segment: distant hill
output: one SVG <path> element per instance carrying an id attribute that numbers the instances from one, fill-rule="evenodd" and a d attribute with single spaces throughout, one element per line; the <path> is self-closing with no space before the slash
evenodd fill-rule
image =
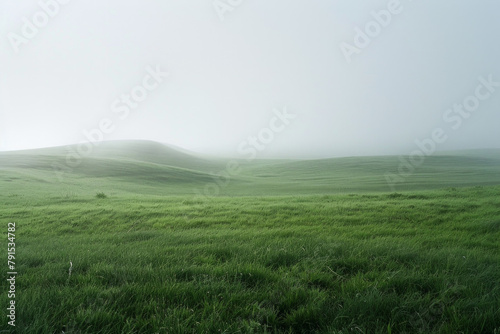
<path id="1" fill-rule="evenodd" d="M 112 141 L 102 142 L 97 146 L 93 146 L 89 154 L 85 153 L 81 154 L 78 151 L 77 145 L 73 145 L 39 149 L 8 152 L 0 152 L 0 166 L 22 167 L 35 166 L 41 168 L 45 165 L 54 162 L 51 159 L 64 159 L 69 156 L 73 157 L 78 155 L 86 159 L 107 159 L 132 161 L 167 165 L 186 168 L 199 169 L 207 168 L 214 165 L 214 162 L 199 158 L 192 154 L 185 153 L 160 143 L 149 141 L 138 140 L 136 141 Z M 66 163 L 62 160 L 59 163 Z"/>
<path id="2" fill-rule="evenodd" d="M 203 158 L 194 153 L 183 151 L 153 141 L 114 141 L 102 143 L 81 159 L 75 159 L 76 146 L 70 146 L 10 152 L 0 152 L 0 188 L 4 193 L 15 194 L 21 190 L 35 194 L 48 193 L 59 195 L 93 193 L 98 190 L 118 195 L 123 192 L 157 195 L 182 195 L 200 193 L 234 196 L 257 195 L 322 194 L 333 193 L 405 191 L 480 185 L 500 185 L 500 149 L 443 152 L 426 158 L 423 164 L 409 173 L 402 175 L 398 172 L 401 162 L 397 156 L 354 157 L 313 160 L 271 160 L 239 161 L 241 172 L 227 179 L 226 160 L 220 159 Z M 396 177 L 398 181 L 391 186 L 387 180 L 387 174 Z M 220 177 L 212 175 L 221 173 L 226 176 Z"/>

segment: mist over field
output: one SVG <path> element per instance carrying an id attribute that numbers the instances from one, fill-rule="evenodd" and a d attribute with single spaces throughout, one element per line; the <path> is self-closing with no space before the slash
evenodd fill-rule
<path id="1" fill-rule="evenodd" d="M 406 0 L 334 1 L 265 0 L 104 1 L 39 0 L 33 1 L 0 1 L 0 209 L 1 258 L 0 333 L 289 333 L 500 333 L 500 131 L 500 44 L 499 2 Z"/>
<path id="2" fill-rule="evenodd" d="M 110 119 L 114 125 L 103 140 L 144 139 L 173 145 L 197 152 L 239 157 L 238 146 L 250 136 L 257 136 L 273 117 L 273 110 L 285 107 L 296 116 L 294 122 L 259 153 L 259 157 L 322 158 L 344 156 L 409 154 L 415 147 L 415 141 L 430 137 L 434 129 L 443 128 L 449 137 L 438 150 L 499 148 L 500 136 L 496 127 L 500 122 L 498 84 L 500 77 L 498 61 L 500 57 L 498 12 L 500 4 L 492 1 L 478 3 L 466 0 L 447 2 L 397 0 L 354 3 L 347 1 L 226 1 L 108 1 L 104 3 L 44 0 L 42 5 L 34 1 L 3 1 L 0 5 L 1 19 L 0 90 L 0 151 L 66 145 L 88 140 L 84 133 L 97 128 L 103 119 Z M 467 97 L 477 93 L 482 96 L 477 107 Z M 483 80 L 490 81 L 488 87 L 476 90 Z M 454 105 L 466 105 L 462 112 Z"/>

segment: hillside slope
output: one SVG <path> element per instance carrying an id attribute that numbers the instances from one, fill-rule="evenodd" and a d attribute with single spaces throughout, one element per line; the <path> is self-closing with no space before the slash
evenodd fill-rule
<path id="1" fill-rule="evenodd" d="M 240 172 L 228 178 L 226 161 L 219 159 L 209 159 L 182 152 L 162 144 L 148 141 L 118 141 L 101 143 L 91 154 L 80 159 L 74 159 L 75 146 L 8 152 L 0 152 L 0 186 L 4 194 L 51 194 L 55 196 L 79 194 L 93 194 L 97 191 L 104 191 L 112 195 L 127 193 L 162 195 L 192 195 L 196 194 L 238 196 L 259 195 L 322 194 L 335 193 L 408 191 L 453 187 L 500 184 L 500 150 L 479 150 L 448 152 L 426 158 L 422 165 L 409 172 L 405 168 L 401 174 L 401 162 L 397 156 L 360 157 L 294 161 L 286 160 L 271 160 L 239 161 Z"/>

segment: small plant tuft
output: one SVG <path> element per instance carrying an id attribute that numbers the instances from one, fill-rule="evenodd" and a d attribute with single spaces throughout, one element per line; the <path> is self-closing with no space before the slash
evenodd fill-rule
<path id="1" fill-rule="evenodd" d="M 101 192 L 98 192 L 95 196 L 95 197 L 100 199 L 104 199 L 108 197 L 105 193 Z"/>

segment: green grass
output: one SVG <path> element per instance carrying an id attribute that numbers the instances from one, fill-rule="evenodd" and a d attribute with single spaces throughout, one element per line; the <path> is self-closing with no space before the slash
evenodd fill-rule
<path id="1" fill-rule="evenodd" d="M 195 190 L 204 194 L 206 188 L 217 184 L 218 196 L 246 196 L 338 194 L 426 190 L 450 187 L 467 187 L 479 185 L 500 185 L 500 150 L 476 150 L 443 154 L 427 157 L 423 165 L 401 182 L 395 184 L 394 189 L 389 186 L 385 177 L 386 173 L 398 174 L 399 158 L 394 156 L 376 157 L 357 157 L 301 161 L 279 160 L 238 160 L 241 171 L 230 178 L 230 182 L 213 175 L 227 172 L 226 160 L 202 158 L 179 152 L 157 143 L 139 141 L 135 142 L 103 142 L 91 155 L 84 158 L 79 165 L 67 171 L 68 165 L 66 161 L 68 152 L 76 152 L 76 147 L 7 152 L 0 152 L 0 186 L 5 194 L 18 194 L 42 197 L 48 193 L 71 196 L 95 194 L 97 188 L 109 195 L 135 194 L 171 196 L 176 195 L 194 195 Z M 54 171 L 53 164 L 65 169 L 62 175 Z"/>
<path id="2" fill-rule="evenodd" d="M 392 158 L 349 158 L 314 161 L 259 161 L 245 165 L 240 174 L 221 190 L 221 196 L 204 198 L 192 196 L 192 189 L 211 181 L 210 170 L 225 165 L 220 161 L 204 161 L 181 154 L 179 166 L 155 155 L 161 147 L 138 146 L 129 152 L 90 158 L 59 182 L 47 165 L 62 157 L 52 149 L 49 155 L 30 153 L 4 154 L 1 161 L 0 225 L 5 227 L 5 241 L 8 222 L 16 221 L 16 333 L 221 333 L 500 333 L 500 187 L 491 175 L 498 172 L 495 155 L 482 152 L 431 157 L 405 186 L 407 191 L 388 192 L 379 176 L 391 165 Z M 4 279 L 0 301 L 4 313 L 0 331 L 13 332 L 5 316 L 8 303 L 7 283 Z M 7 246 L 4 240 L 2 256 L 7 259 Z"/>
<path id="3" fill-rule="evenodd" d="M 19 333 L 120 333 L 352 333 L 388 333 L 388 326 L 393 333 L 492 333 L 500 327 L 500 267 L 500 203 L 500 187 L 478 187 L 428 192 L 392 194 L 217 198 L 204 202 L 196 202 L 187 197 L 124 196 L 110 197 L 105 200 L 89 197 L 31 199 L 8 197 L 2 209 L 2 226 L 9 221 L 17 221 L 17 259 L 18 265 L 17 329 Z M 2 293 L 0 304 L 7 305 L 7 295 Z M 71 260 L 73 264 L 71 277 L 68 273 Z M 0 328 L 8 329 L 4 320 Z"/>
<path id="4" fill-rule="evenodd" d="M 102 192 L 98 192 L 95 196 L 97 198 L 103 199 L 107 198 L 107 195 L 106 194 Z"/>

